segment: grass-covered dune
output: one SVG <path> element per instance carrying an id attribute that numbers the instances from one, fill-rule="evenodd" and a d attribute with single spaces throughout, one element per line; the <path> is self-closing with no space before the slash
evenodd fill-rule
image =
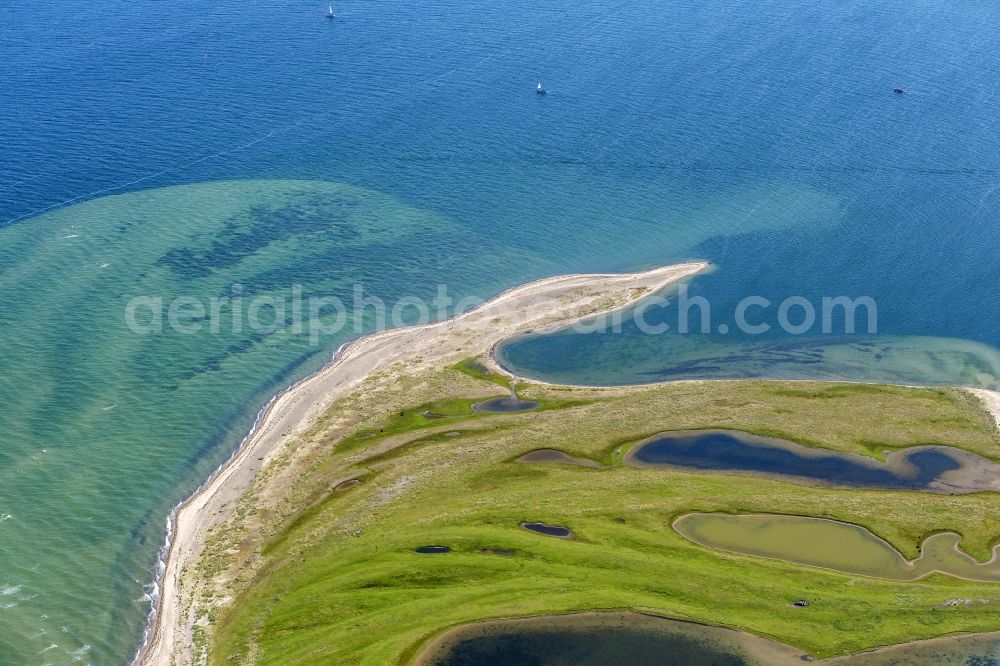
<path id="1" fill-rule="evenodd" d="M 542 401 L 542 410 L 511 415 L 473 415 L 468 406 L 477 398 L 503 392 L 495 378 L 467 365 L 428 375 L 379 384 L 376 376 L 366 389 L 340 401 L 307 433 L 289 444 L 283 457 L 263 471 L 230 520 L 215 531 L 197 574 L 202 582 L 199 646 L 214 664 L 409 664 L 424 645 L 447 628 L 478 620 L 599 609 L 631 609 L 745 630 L 785 642 L 822 657 L 921 638 L 1000 627 L 1000 585 L 967 582 L 937 574 L 918 582 L 885 581 L 710 550 L 686 540 L 669 527 L 684 512 L 788 513 L 833 518 L 865 526 L 912 559 L 926 536 L 945 529 L 961 533 L 963 549 L 983 560 L 1000 536 L 1000 494 L 955 495 L 809 487 L 758 477 L 628 467 L 619 462 L 628 446 L 656 432 L 687 428 L 729 428 L 790 439 L 813 446 L 880 456 L 887 450 L 926 444 L 949 444 L 992 458 L 1000 458 L 1000 441 L 986 412 L 965 392 L 861 385 L 777 382 L 713 382 L 612 389 L 572 389 L 531 385 L 519 387 L 523 396 Z M 555 448 L 604 463 L 602 468 L 514 463 L 522 453 L 539 448 Z M 525 520 L 571 527 L 574 539 L 549 538 L 518 527 Z M 415 547 L 447 544 L 453 551 L 444 555 L 417 555 Z M 335 488 L 349 478 L 362 481 L 345 491 Z M 792 608 L 791 600 L 809 599 L 808 609 Z"/>

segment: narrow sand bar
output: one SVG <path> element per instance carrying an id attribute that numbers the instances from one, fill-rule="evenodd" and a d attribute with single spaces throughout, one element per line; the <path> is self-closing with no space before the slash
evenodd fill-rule
<path id="1" fill-rule="evenodd" d="M 417 373 L 456 362 L 466 357 L 485 354 L 502 340 L 528 331 L 558 327 L 598 314 L 620 311 L 641 299 L 711 267 L 707 262 L 692 262 L 631 274 L 566 275 L 543 279 L 505 291 L 473 311 L 439 323 L 389 330 L 365 336 L 342 347 L 329 365 L 280 394 L 265 408 L 252 432 L 237 451 L 191 497 L 177 507 L 170 519 L 170 541 L 166 550 L 157 606 L 145 643 L 134 661 L 141 666 L 191 664 L 193 619 L 185 610 L 190 591 L 185 589 L 182 572 L 195 564 L 209 530 L 224 521 L 259 469 L 268 463 L 286 439 L 302 432 L 335 400 L 360 385 L 371 373 L 392 367 L 394 372 Z"/>

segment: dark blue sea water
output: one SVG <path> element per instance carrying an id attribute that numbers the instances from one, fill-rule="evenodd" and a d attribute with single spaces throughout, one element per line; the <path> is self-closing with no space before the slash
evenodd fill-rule
<path id="1" fill-rule="evenodd" d="M 808 376 L 995 385 L 1000 304 L 996 261 L 1000 184 L 997 6 L 986 3 L 800 3 L 789 0 L 487 3 L 343 0 L 331 22 L 321 1 L 43 1 L 0 9 L 0 394 L 0 663 L 121 663 L 140 641 L 165 514 L 236 444 L 269 394 L 322 363 L 348 333 L 325 336 L 318 347 L 292 335 L 137 336 L 123 326 L 124 305 L 136 294 L 217 296 L 242 283 L 249 294 L 284 294 L 297 283 L 308 293 L 346 295 L 357 281 L 384 298 L 431 294 L 440 282 L 459 295 L 487 295 L 528 279 L 566 271 L 629 270 L 690 258 L 710 258 L 718 269 L 690 285 L 718 313 L 710 335 L 556 335 L 510 345 L 503 359 L 525 374 L 598 384 L 700 376 Z M 716 328 L 747 295 L 818 298 L 844 294 L 877 300 L 879 337 L 721 335 Z M 550 95 L 533 94 L 539 80 Z"/>

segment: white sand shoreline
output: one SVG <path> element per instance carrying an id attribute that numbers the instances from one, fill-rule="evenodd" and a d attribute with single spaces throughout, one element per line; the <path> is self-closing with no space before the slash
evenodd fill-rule
<path id="1" fill-rule="evenodd" d="M 994 424 L 1000 429 L 1000 391 L 975 388 L 977 389 L 968 389 L 971 393 L 980 399 L 984 406 L 992 415 L 994 420 Z"/>
<path id="2" fill-rule="evenodd" d="M 500 341 L 526 331 L 565 325 L 596 314 L 614 312 L 711 267 L 707 262 L 692 262 L 627 274 L 562 275 L 543 279 L 506 290 L 472 311 L 442 322 L 376 332 L 341 346 L 328 365 L 274 397 L 261 412 L 254 427 L 233 454 L 192 495 L 173 510 L 168 519 L 168 536 L 156 585 L 159 591 L 144 641 L 132 663 L 142 666 L 163 666 L 192 663 L 194 618 L 185 612 L 182 572 L 196 561 L 208 530 L 223 521 L 256 474 L 281 447 L 284 437 L 300 433 L 337 398 L 361 384 L 373 371 L 407 363 L 400 371 L 415 372 L 463 357 L 485 354 Z"/>

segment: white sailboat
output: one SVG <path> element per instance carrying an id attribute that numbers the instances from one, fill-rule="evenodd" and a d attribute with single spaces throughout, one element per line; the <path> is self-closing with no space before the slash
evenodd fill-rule
<path id="1" fill-rule="evenodd" d="M 327 17 L 330 18 L 334 18 L 335 16 L 334 10 L 333 10 L 332 6 L 332 2 L 328 2 L 328 10 Z"/>
<path id="2" fill-rule="evenodd" d="M 542 82 L 538 82 L 536 89 L 536 94 L 540 95 L 544 95 L 548 93 L 547 92 L 543 87 L 541 83 Z"/>

